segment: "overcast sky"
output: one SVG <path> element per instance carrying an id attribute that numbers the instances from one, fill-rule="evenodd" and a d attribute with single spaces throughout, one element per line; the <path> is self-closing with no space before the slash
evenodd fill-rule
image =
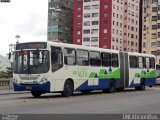
<path id="1" fill-rule="evenodd" d="M 47 39 L 47 26 L 48 6 L 48 0 L 11 0 L 11 2 L 9 3 L 0 3 L 0 54 L 3 55 L 9 52 L 9 44 L 11 43 L 15 43 L 16 41 L 15 35 L 20 35 L 21 39 L 20 37 L 19 42 L 34 41 L 46 41 Z"/>

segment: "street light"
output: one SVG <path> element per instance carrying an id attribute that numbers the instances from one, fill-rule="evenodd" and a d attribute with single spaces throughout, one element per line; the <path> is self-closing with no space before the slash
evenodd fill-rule
<path id="1" fill-rule="evenodd" d="M 20 39 L 20 35 L 16 35 L 15 37 L 17 40 L 16 44 L 20 43 L 19 42 L 18 40 Z"/>

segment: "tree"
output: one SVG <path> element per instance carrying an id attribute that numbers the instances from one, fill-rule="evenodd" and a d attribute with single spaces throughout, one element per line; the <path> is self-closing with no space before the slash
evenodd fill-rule
<path id="1" fill-rule="evenodd" d="M 7 71 L 2 71 L 1 69 L 0 73 L 0 78 L 12 78 L 13 76 L 13 69 L 11 67 L 7 67 L 6 70 Z"/>

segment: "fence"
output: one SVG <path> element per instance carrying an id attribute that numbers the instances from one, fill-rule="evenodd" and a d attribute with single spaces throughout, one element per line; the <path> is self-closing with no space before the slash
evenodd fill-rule
<path id="1" fill-rule="evenodd" d="M 12 89 L 12 79 L 0 79 L 0 89 Z"/>

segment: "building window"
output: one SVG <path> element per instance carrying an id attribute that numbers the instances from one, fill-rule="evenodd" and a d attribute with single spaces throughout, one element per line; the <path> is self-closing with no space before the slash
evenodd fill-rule
<path id="1" fill-rule="evenodd" d="M 157 47 L 157 42 L 151 42 L 151 47 Z"/>
<path id="2" fill-rule="evenodd" d="M 83 33 L 86 34 L 90 34 L 90 30 L 84 30 Z"/>
<path id="3" fill-rule="evenodd" d="M 107 29 L 105 29 L 104 28 L 103 33 L 107 33 Z"/>
<path id="4" fill-rule="evenodd" d="M 98 42 L 98 37 L 91 37 L 91 42 Z"/>
<path id="5" fill-rule="evenodd" d="M 98 21 L 92 21 L 92 25 L 98 25 Z"/>
<path id="6" fill-rule="evenodd" d="M 92 5 L 92 9 L 99 9 L 99 5 Z"/>
<path id="7" fill-rule="evenodd" d="M 157 33 L 152 33 L 152 39 L 156 39 L 157 37 Z"/>
<path id="8" fill-rule="evenodd" d="M 90 18 L 90 13 L 86 13 L 85 15 L 84 13 L 84 18 Z"/>
<path id="9" fill-rule="evenodd" d="M 84 6 L 84 10 L 90 10 L 91 8 L 91 6 Z"/>
<path id="10" fill-rule="evenodd" d="M 79 22 L 78 21 L 77 26 L 80 26 L 82 24 Z"/>
<path id="11" fill-rule="evenodd" d="M 78 11 L 81 11 L 81 8 L 79 6 Z"/>
<path id="12" fill-rule="evenodd" d="M 152 25 L 152 30 L 156 30 L 157 29 L 157 25 Z"/>
<path id="13" fill-rule="evenodd" d="M 92 29 L 91 32 L 91 34 L 98 34 L 98 29 Z"/>
<path id="14" fill-rule="evenodd" d="M 77 35 L 80 35 L 81 33 L 81 31 L 77 31 Z"/>
<path id="15" fill-rule="evenodd" d="M 99 17 L 99 14 L 97 13 L 92 13 L 92 17 Z"/>
<path id="16" fill-rule="evenodd" d="M 109 14 L 105 12 L 104 15 L 104 17 L 107 17 L 108 15 Z"/>
<path id="17" fill-rule="evenodd" d="M 84 0 L 84 2 L 90 2 L 92 0 Z"/>
<path id="18" fill-rule="evenodd" d="M 104 6 L 104 9 L 107 9 L 108 7 L 108 5 L 106 3 Z"/>
<path id="19" fill-rule="evenodd" d="M 157 7 L 152 7 L 152 12 L 157 12 Z"/>
<path id="20" fill-rule="evenodd" d="M 90 26 L 90 21 L 85 21 L 84 24 L 84 26 Z"/>
<path id="21" fill-rule="evenodd" d="M 152 21 L 157 21 L 157 16 L 152 16 Z"/>
<path id="22" fill-rule="evenodd" d="M 80 43 L 80 39 L 78 37 L 77 42 L 78 43 Z"/>
<path id="23" fill-rule="evenodd" d="M 83 42 L 90 42 L 90 37 L 84 37 L 83 40 Z"/>

